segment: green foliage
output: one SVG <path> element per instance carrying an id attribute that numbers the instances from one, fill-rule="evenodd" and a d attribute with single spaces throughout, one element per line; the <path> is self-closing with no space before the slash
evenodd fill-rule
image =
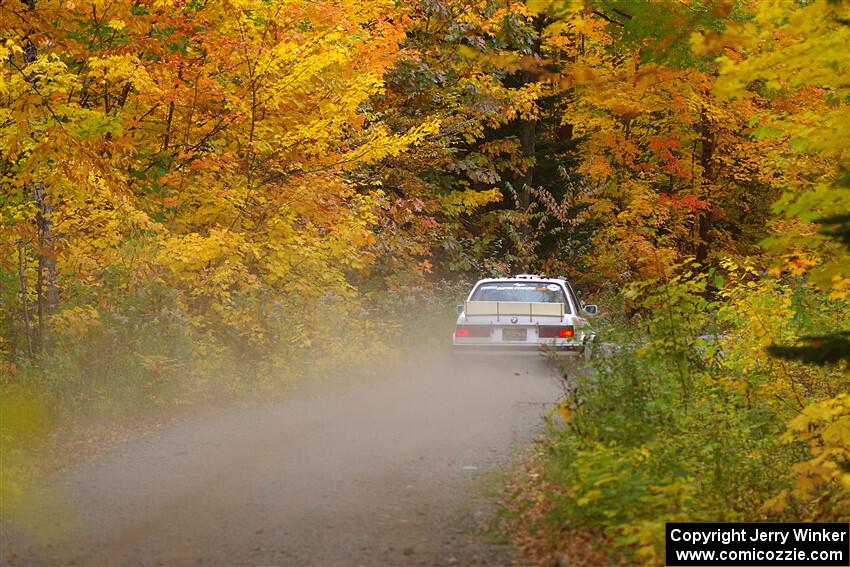
<path id="1" fill-rule="evenodd" d="M 702 70 L 711 66 L 711 61 L 702 54 L 695 54 L 690 43 L 689 30 L 698 30 L 702 33 L 715 34 L 722 33 L 730 21 L 738 20 L 748 17 L 740 1 L 723 1 L 699 0 L 685 3 L 649 2 L 638 0 L 591 0 L 588 4 L 598 14 L 607 19 L 609 32 L 626 48 L 640 46 L 642 61 L 647 62 L 665 62 L 681 68 L 698 68 Z"/>
<path id="2" fill-rule="evenodd" d="M 798 346 L 789 346 L 773 345 L 768 348 L 768 352 L 774 356 L 791 360 L 795 360 L 811 364 L 836 364 L 842 361 L 850 360 L 850 331 L 845 331 L 821 336 L 806 336 L 800 337 L 800 341 L 805 344 Z"/>
<path id="3" fill-rule="evenodd" d="M 636 314 L 630 319 L 608 320 L 600 330 L 595 358 L 586 375 L 575 374 L 573 366 L 564 366 L 566 377 L 575 383 L 576 392 L 560 409 L 566 422 L 554 430 L 542 463 L 543 477 L 531 490 L 544 490 L 544 511 L 536 525 L 537 537 L 547 541 L 547 533 L 571 534 L 589 530 L 613 539 L 617 547 L 609 549 L 610 561 L 663 565 L 664 521 L 786 521 L 811 517 L 808 499 L 821 498 L 817 520 L 841 520 L 843 502 L 850 500 L 850 490 L 839 481 L 818 483 L 814 492 L 802 493 L 795 473 L 811 460 L 807 446 L 793 433 L 802 427 L 790 421 L 811 400 L 819 399 L 839 374 L 807 370 L 801 365 L 778 368 L 761 347 L 777 337 L 831 327 L 830 318 L 800 322 L 811 310 L 811 301 L 821 301 L 816 292 L 797 289 L 793 294 L 780 282 L 755 284 L 749 271 L 727 261 L 725 279 L 712 272 L 695 273 L 693 264 L 678 267 L 679 276 L 634 284 L 627 295 Z M 843 415 L 839 406 L 831 407 L 811 416 L 830 424 L 829 416 Z M 817 452 L 819 461 L 843 458 L 839 443 L 829 457 Z M 848 315 L 848 305 L 834 302 L 829 307 Z M 550 541 L 550 559 L 558 560 L 558 545 Z M 787 317 L 776 317 L 777 308 L 787 310 Z M 708 294 L 710 285 L 721 289 Z"/>

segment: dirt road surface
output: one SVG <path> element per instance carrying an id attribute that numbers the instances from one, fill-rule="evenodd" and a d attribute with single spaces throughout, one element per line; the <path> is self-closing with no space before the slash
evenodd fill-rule
<path id="1" fill-rule="evenodd" d="M 27 517 L 4 527 L 3 560 L 15 565 L 203 565 L 372 566 L 511 565 L 511 551 L 482 535 L 481 526 L 494 512 L 493 500 L 482 495 L 481 487 L 492 473 L 544 429 L 543 415 L 562 394 L 562 383 L 542 361 L 504 359 L 488 365 L 465 364 L 460 368 L 446 355 L 423 356 L 372 378 L 306 388 L 283 401 L 251 409 L 239 409 L 159 430 L 117 447 L 59 475 L 32 496 Z"/>

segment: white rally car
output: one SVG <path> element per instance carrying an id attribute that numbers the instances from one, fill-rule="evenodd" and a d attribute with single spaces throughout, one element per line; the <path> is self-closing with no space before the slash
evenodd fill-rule
<path id="1" fill-rule="evenodd" d="M 476 283 L 464 304 L 458 306 L 458 316 L 453 337 L 453 349 L 456 354 L 479 353 L 533 354 L 551 352 L 589 357 L 594 334 L 585 316 L 597 313 L 597 305 L 582 305 L 567 280 L 522 274 L 510 278 L 484 279 Z"/>

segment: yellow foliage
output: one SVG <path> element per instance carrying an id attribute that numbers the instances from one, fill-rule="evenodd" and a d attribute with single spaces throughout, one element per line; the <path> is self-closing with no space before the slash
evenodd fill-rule
<path id="1" fill-rule="evenodd" d="M 438 198 L 442 208 L 448 216 L 455 216 L 471 213 L 477 209 L 488 205 L 492 203 L 501 201 L 502 197 L 502 192 L 498 189 L 489 189 L 491 190 L 480 191 L 470 190 L 454 191 Z"/>
<path id="2" fill-rule="evenodd" d="M 828 504 L 834 510 L 850 510 L 850 473 L 846 468 L 846 463 L 850 462 L 850 394 L 842 393 L 834 397 L 810 404 L 796 417 L 788 422 L 787 430 L 783 437 L 786 442 L 802 442 L 807 443 L 811 459 L 797 464 L 792 468 L 796 484 L 787 496 L 803 501 L 811 520 L 816 520 L 825 505 L 819 497 L 823 489 L 830 489 L 834 501 Z"/>
<path id="3" fill-rule="evenodd" d="M 0 520 L 5 520 L 19 508 L 27 495 L 27 491 L 35 473 L 35 464 L 24 450 L 33 444 L 42 441 L 50 429 L 55 411 L 46 397 L 7 387 L 5 383 L 0 391 L 0 462 Z"/>
<path id="4" fill-rule="evenodd" d="M 64 309 L 51 318 L 51 324 L 56 331 L 62 334 L 79 337 L 101 326 L 100 314 L 92 306 L 79 306 Z"/>

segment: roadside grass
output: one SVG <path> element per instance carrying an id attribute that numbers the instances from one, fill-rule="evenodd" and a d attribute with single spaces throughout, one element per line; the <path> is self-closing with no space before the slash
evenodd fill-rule
<path id="1" fill-rule="evenodd" d="M 835 325 L 834 312 L 810 311 L 815 295 L 775 283 L 748 286 L 746 296 L 729 287 L 714 300 L 706 300 L 707 277 L 690 275 L 632 288 L 631 298 L 641 312 L 631 320 L 619 315 L 600 322 L 598 341 L 616 347 L 600 349 L 584 374 L 578 373 L 575 392 L 558 411 L 566 421 L 560 426 L 553 422 L 549 437 L 515 473 L 505 488 L 501 529 L 520 550 L 525 565 L 664 565 L 664 523 L 672 521 L 846 521 L 850 491 L 842 483 L 814 477 L 805 466 L 814 455 L 812 445 L 797 436 L 793 420 L 806 413 L 806 407 L 829 396 L 845 379 L 840 369 L 823 369 L 773 361 L 762 348 L 773 341 Z M 846 303 L 830 306 L 846 313 Z"/>
<path id="2" fill-rule="evenodd" d="M 501 467 L 487 471 L 478 478 L 474 484 L 473 491 L 490 502 L 499 502 L 503 494 L 504 488 L 511 480 L 514 472 L 510 467 L 506 468 Z M 496 545 L 508 545 L 512 544 L 510 535 L 500 528 L 500 517 L 503 512 L 501 508 L 497 508 L 496 512 L 482 527 L 482 534 L 487 542 Z M 524 462 L 526 457 L 524 448 L 523 454 L 516 456 L 516 462 Z"/>

